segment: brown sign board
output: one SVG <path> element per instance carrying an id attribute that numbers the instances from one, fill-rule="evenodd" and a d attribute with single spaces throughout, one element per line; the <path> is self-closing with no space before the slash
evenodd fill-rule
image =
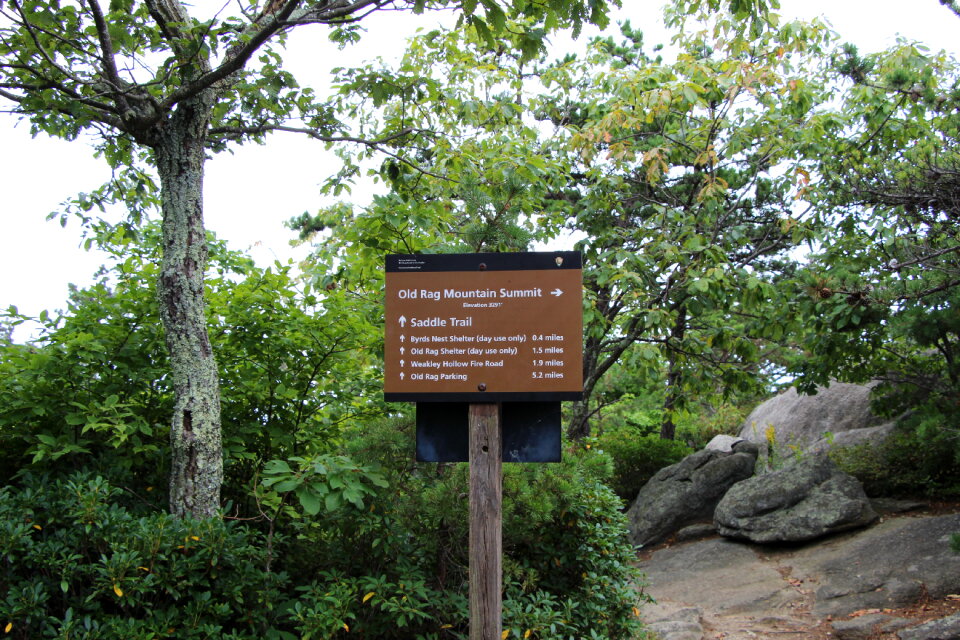
<path id="1" fill-rule="evenodd" d="M 385 400 L 423 402 L 485 402 L 579 400 L 582 396 L 582 264 L 579 252 L 530 252 L 526 253 L 387 255 L 385 279 Z"/>

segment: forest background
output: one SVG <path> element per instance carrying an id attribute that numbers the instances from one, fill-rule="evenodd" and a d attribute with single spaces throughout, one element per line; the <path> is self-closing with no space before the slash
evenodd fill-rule
<path id="1" fill-rule="evenodd" d="M 34 41 L 38 64 L 52 63 L 37 35 L 55 27 L 43 11 L 64 11 L 64 25 L 82 14 L 95 25 L 85 36 L 106 42 L 94 2 L 69 12 L 54 3 L 13 4 L 3 35 L 4 97 L 41 129 L 69 137 L 96 120 L 131 133 L 141 148 L 107 134 L 100 150 L 115 172 L 103 189 L 80 194 L 61 213 L 109 257 L 96 283 L 73 291 L 67 310 L 28 317 L 11 308 L 7 322 L 40 324 L 40 338 L 28 345 L 5 339 L 0 364 L 0 437 L 4 486 L 0 499 L 4 633 L 19 637 L 347 637 L 461 637 L 465 631 L 464 466 L 413 464 L 409 409 L 387 407 L 380 401 L 382 256 L 389 252 L 515 250 L 569 236 L 585 255 L 585 401 L 568 409 L 564 463 L 510 468 L 506 478 L 505 632 L 516 637 L 633 637 L 640 633 L 640 592 L 620 508 L 650 474 L 718 433 L 736 429 L 750 404 L 792 379 L 806 392 L 832 380 L 877 381 L 877 411 L 904 416 L 896 443 L 862 452 L 850 467 L 874 488 L 892 493 L 957 491 L 958 343 L 958 88 L 955 59 L 906 40 L 873 55 L 841 43 L 822 23 L 779 20 L 761 5 L 676 2 L 668 13 L 677 55 L 668 58 L 630 26 L 593 42 L 582 55 L 555 57 L 541 49 L 546 27 L 585 19 L 556 10 L 509 16 L 490 2 L 465 29 L 427 31 L 411 41 L 403 58 L 339 69 L 329 101 L 303 90 L 282 69 L 282 55 L 265 54 L 222 112 L 212 111 L 211 153 L 300 117 L 336 150 L 339 167 L 322 186 L 334 201 L 290 220 L 310 251 L 297 268 L 280 262 L 263 267 L 208 235 L 202 316 L 219 383 L 216 431 L 223 463 L 192 458 L 191 391 L 179 386 L 171 320 L 153 292 L 171 245 L 154 212 L 166 200 L 149 166 L 168 152 L 134 113 L 118 120 L 66 106 L 33 82 L 22 56 Z M 162 22 L 156 38 L 174 42 L 174 69 L 187 70 L 198 59 L 185 40 L 233 34 L 200 22 L 173 38 Z M 220 472 L 216 486 L 198 509 L 184 487 Z M 349 197 L 351 180 L 367 175 L 386 186 L 377 196 Z M 144 100 L 160 84 L 116 91 L 115 100 Z M 101 207 L 124 206 L 122 219 L 101 219 Z M 344 44 L 357 37 L 348 24 L 331 31 Z M 132 29 L 109 34 L 130 48 Z M 103 93 L 99 79 L 77 83 Z"/>

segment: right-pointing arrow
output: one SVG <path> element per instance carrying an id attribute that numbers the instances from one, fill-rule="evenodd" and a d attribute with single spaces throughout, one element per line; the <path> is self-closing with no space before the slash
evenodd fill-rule
<path id="1" fill-rule="evenodd" d="M 558 297 L 563 294 L 562 290 L 558 288 L 554 289 L 556 290 L 550 291 L 551 295 Z"/>

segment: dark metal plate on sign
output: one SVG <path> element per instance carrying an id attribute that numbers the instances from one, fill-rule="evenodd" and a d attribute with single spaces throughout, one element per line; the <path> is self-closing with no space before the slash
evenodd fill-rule
<path id="1" fill-rule="evenodd" d="M 502 404 L 502 461 L 507 462 L 561 462 L 561 415 L 559 402 L 508 402 Z M 468 462 L 469 432 L 468 420 L 470 403 L 417 403 L 416 460 L 423 462 Z"/>

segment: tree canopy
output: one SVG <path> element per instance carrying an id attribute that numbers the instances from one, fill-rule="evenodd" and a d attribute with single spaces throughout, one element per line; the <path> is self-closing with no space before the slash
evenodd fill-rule
<path id="1" fill-rule="evenodd" d="M 103 200 L 127 204 L 134 219 L 152 207 L 159 207 L 163 222 L 162 265 L 157 276 L 157 291 L 176 400 L 172 412 L 171 511 L 182 515 L 211 516 L 217 513 L 222 476 L 222 451 L 218 369 L 206 325 L 203 279 L 207 256 L 202 204 L 204 163 L 208 155 L 248 141 L 262 141 L 269 131 L 298 132 L 328 143 L 353 142 L 382 150 L 412 133 L 405 128 L 376 139 L 346 135 L 347 123 L 309 88 L 302 88 L 283 67 L 278 47 L 291 29 L 309 25 L 327 25 L 333 40 L 346 44 L 359 38 L 359 22 L 375 11 L 459 9 L 463 19 L 492 43 L 503 34 L 507 19 L 524 18 L 530 28 L 511 35 L 523 52 L 534 51 L 548 30 L 569 26 L 578 31 L 586 21 L 605 22 L 607 1 L 561 2 L 432 1 L 324 0 L 315 3 L 302 0 L 243 5 L 233 17 L 188 7 L 176 0 L 121 1 L 109 3 L 30 0 L 5 3 L 0 10 L 0 98 L 31 122 L 32 129 L 72 140 L 85 130 L 99 136 L 97 151 L 120 176 L 95 193 L 94 201 L 79 202 L 81 211 Z"/>

